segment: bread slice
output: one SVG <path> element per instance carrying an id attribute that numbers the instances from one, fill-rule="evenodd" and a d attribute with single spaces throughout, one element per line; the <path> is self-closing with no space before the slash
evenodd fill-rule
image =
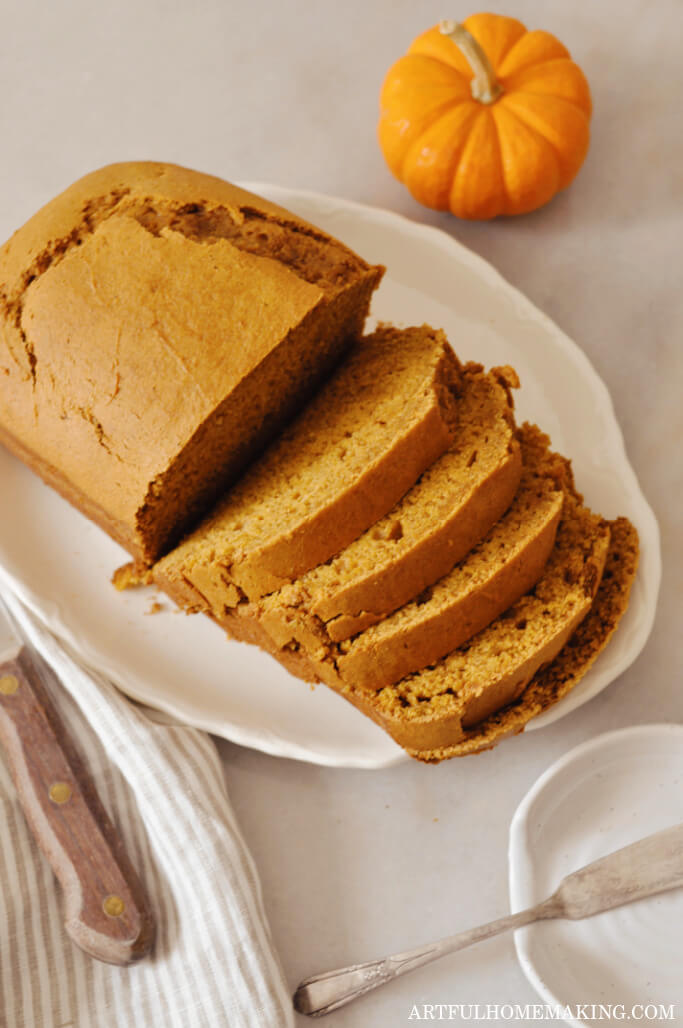
<path id="1" fill-rule="evenodd" d="M 568 491 L 554 549 L 538 585 L 480 633 L 435 664 L 375 693 L 345 685 L 339 692 L 379 724 L 412 755 L 444 752 L 464 740 L 468 731 L 517 699 L 536 673 L 556 657 L 588 613 L 600 582 L 610 542 L 610 525 L 581 505 L 579 498 Z"/>
<path id="2" fill-rule="evenodd" d="M 346 247 L 289 212 L 217 178 L 171 165 L 143 162 L 111 165 L 84 177 L 43 208 L 0 249 L 0 439 L 80 509 L 112 535 L 141 563 L 150 563 L 169 548 L 264 445 L 334 365 L 350 340 L 361 334 L 371 297 L 384 269 L 371 267 Z"/>
<path id="3" fill-rule="evenodd" d="M 410 755 L 422 761 L 433 763 L 446 759 L 474 754 L 493 747 L 507 737 L 522 732 L 530 720 L 547 710 L 571 691 L 590 669 L 613 635 L 627 606 L 638 563 L 638 535 L 632 524 L 624 517 L 610 523 L 611 538 L 602 580 L 590 611 L 555 659 L 538 671 L 516 701 L 491 715 L 473 727 L 465 729 L 459 741 L 427 750 L 408 747 Z"/>
<path id="4" fill-rule="evenodd" d="M 549 441 L 535 426 L 525 425 L 520 431 L 523 472 L 521 484 L 509 510 L 474 549 L 444 577 L 394 613 L 349 640 L 336 644 L 330 639 L 321 620 L 297 607 L 285 622 L 275 594 L 238 611 L 244 617 L 258 617 L 277 645 L 289 649 L 295 643 L 304 651 L 322 682 L 337 688 L 345 683 L 358 688 L 379 689 L 435 662 L 485 627 L 536 584 L 552 550 L 563 503 L 566 462 L 548 449 Z"/>
<path id="5" fill-rule="evenodd" d="M 301 415 L 216 507 L 210 518 L 153 569 L 153 580 L 186 608 L 206 610 L 218 618 L 245 599 L 254 600 L 282 586 L 339 551 L 392 508 L 426 468 L 450 446 L 457 424 L 457 395 L 461 389 L 461 368 L 443 333 L 425 327 L 401 330 L 384 326 L 361 342 Z"/>
<path id="6" fill-rule="evenodd" d="M 342 642 L 405 604 L 445 574 L 481 540 L 511 504 L 521 476 L 521 455 L 514 422 L 511 388 L 519 385 L 513 368 L 495 368 L 487 374 L 477 363 L 464 366 L 456 432 L 451 448 L 424 473 L 417 483 L 389 513 L 330 561 L 315 568 L 263 601 L 261 612 L 281 646 L 298 636 L 292 627 L 296 622 L 312 623 L 327 641 Z"/>

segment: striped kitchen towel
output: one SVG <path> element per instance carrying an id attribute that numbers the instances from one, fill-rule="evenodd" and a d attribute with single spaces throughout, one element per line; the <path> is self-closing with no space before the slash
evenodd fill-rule
<path id="1" fill-rule="evenodd" d="M 9 594 L 4 597 L 32 643 L 69 687 L 52 695 L 80 750 L 102 800 L 123 837 L 126 849 L 146 888 L 157 925 L 157 938 L 152 956 L 129 968 L 112 967 L 85 956 L 64 933 L 59 887 L 26 826 L 4 759 L 0 758 L 0 1022 L 3 1028 L 225 1028 L 287 1028 L 294 1024 L 291 1003 L 271 941 L 256 870 L 234 818 L 215 745 L 207 734 L 152 714 L 129 702 L 108 682 L 81 667 Z"/>

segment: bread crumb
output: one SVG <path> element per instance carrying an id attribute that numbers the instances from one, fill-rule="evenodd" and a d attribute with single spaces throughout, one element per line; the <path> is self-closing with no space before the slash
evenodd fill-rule
<path id="1" fill-rule="evenodd" d="M 164 605 L 157 601 L 153 601 L 145 613 L 145 615 L 153 615 L 159 613 L 164 610 Z"/>
<path id="2" fill-rule="evenodd" d="M 130 588 L 134 588 L 145 585 L 151 584 L 151 575 L 149 570 L 141 568 L 132 561 L 114 570 L 111 581 L 115 588 L 120 591 Z"/>

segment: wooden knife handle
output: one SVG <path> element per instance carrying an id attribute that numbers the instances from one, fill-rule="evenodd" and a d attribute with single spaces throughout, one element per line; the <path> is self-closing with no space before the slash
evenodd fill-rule
<path id="1" fill-rule="evenodd" d="M 57 681 L 54 673 L 34 652 L 24 647 L 16 658 L 0 667 L 0 740 L 4 745 L 15 786 L 28 822 L 39 845 L 54 870 L 64 892 L 66 930 L 76 944 L 91 956 L 112 964 L 126 965 L 147 955 L 154 941 L 154 925 L 141 883 L 122 847 L 122 842 L 96 792 L 47 692 L 46 683 Z"/>

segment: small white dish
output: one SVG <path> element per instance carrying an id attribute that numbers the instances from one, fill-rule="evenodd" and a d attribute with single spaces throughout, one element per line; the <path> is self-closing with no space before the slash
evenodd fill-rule
<path id="1" fill-rule="evenodd" d="M 683 821 L 683 725 L 672 724 L 638 726 L 601 735 L 570 751 L 539 778 L 517 809 L 510 828 L 509 873 L 511 908 L 514 913 L 542 901 L 554 891 L 565 875 L 640 838 Z M 676 890 L 579 921 L 556 920 L 539 923 L 515 932 L 516 951 L 524 972 L 545 1003 L 572 1008 L 574 1015 L 565 1022 L 577 1026 L 598 1023 L 599 1017 L 582 1016 L 576 1005 L 609 1004 L 626 1012 L 622 1020 L 635 1020 L 633 1008 L 674 1005 L 674 1017 L 660 1023 L 683 1025 L 683 890 Z"/>
<path id="2" fill-rule="evenodd" d="M 0 586 L 13 587 L 35 613 L 87 663 L 103 673 L 128 694 L 200 728 L 269 753 L 337 766 L 374 768 L 391 765 L 408 757 L 384 732 L 325 687 L 311 690 L 253 647 L 227 642 L 219 629 L 205 619 L 174 614 L 167 600 L 161 613 L 145 618 L 154 596 L 143 590 L 117 594 L 108 582 L 114 569 L 128 559 L 125 553 L 0 447 L 0 473 L 5 501 L 0 506 Z M 390 268 L 373 302 L 373 317 L 407 325 L 427 322 L 445 329 L 457 353 L 488 366 L 510 362 L 518 371 L 523 385 L 515 398 L 519 420 L 534 420 L 549 433 L 556 448 L 572 458 L 578 484 L 588 503 L 607 517 L 626 515 L 637 526 L 642 558 L 628 610 L 613 640 L 572 694 L 529 724 L 530 731 L 556 720 L 597 694 L 635 659 L 645 643 L 653 622 L 661 571 L 658 525 L 629 464 L 608 391 L 582 351 L 486 262 L 445 233 L 393 213 L 326 196 L 259 183 L 246 185 L 333 233 L 370 260 Z"/>

